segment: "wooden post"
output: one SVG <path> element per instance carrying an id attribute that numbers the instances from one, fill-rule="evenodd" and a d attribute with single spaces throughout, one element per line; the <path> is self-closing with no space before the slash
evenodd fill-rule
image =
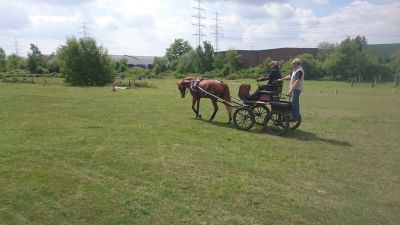
<path id="1" fill-rule="evenodd" d="M 112 84 L 112 91 L 116 91 L 116 83 L 115 80 Z"/>
<path id="2" fill-rule="evenodd" d="M 395 75 L 394 78 L 394 84 L 393 88 L 392 93 L 398 93 L 399 89 L 400 75 Z"/>
<path id="3" fill-rule="evenodd" d="M 372 87 L 374 87 L 376 83 L 377 79 L 377 76 L 374 76 L 372 84 Z"/>

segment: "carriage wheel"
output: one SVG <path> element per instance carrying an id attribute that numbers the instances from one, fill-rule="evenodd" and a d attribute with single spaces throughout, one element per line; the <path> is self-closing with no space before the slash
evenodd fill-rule
<path id="1" fill-rule="evenodd" d="M 289 122 L 288 118 L 285 114 L 285 113 L 278 111 L 272 111 L 266 115 L 264 122 L 264 129 L 268 131 L 270 133 L 276 135 L 284 135 L 288 130 L 289 126 Z"/>
<path id="2" fill-rule="evenodd" d="M 265 117 L 270 111 L 265 105 L 257 105 L 253 107 L 252 106 L 252 110 L 255 118 L 255 123 L 259 125 L 263 125 Z"/>
<path id="3" fill-rule="evenodd" d="M 235 126 L 237 129 L 246 131 L 251 129 L 253 126 L 255 122 L 254 114 L 250 108 L 246 106 L 244 106 L 235 110 L 233 116 L 233 122 Z"/>
<path id="4" fill-rule="evenodd" d="M 301 115 L 299 115 L 299 120 L 292 120 L 290 119 L 292 115 L 292 113 L 290 113 L 289 116 L 289 122 L 290 120 L 289 125 L 290 129 L 294 130 L 298 128 L 300 126 L 302 119 L 301 120 Z"/>

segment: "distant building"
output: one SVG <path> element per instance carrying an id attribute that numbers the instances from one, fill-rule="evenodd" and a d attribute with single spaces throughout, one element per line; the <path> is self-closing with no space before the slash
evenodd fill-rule
<path id="1" fill-rule="evenodd" d="M 306 53 L 316 56 L 318 49 L 316 48 L 276 48 L 278 49 L 256 50 L 236 50 L 242 57 L 241 59 L 243 68 L 253 67 L 258 65 L 262 63 L 265 59 L 269 57 L 273 60 L 279 61 L 282 60 L 286 60 L 292 57 L 296 57 L 298 55 Z M 225 55 L 226 51 L 223 51 L 215 53 L 218 54 Z"/>
<path id="2" fill-rule="evenodd" d="M 123 59 L 127 59 L 127 63 L 128 67 L 135 67 L 135 66 L 144 68 L 145 69 L 152 69 L 153 65 L 154 56 L 139 56 L 121 55 L 110 55 L 111 59 L 115 61 Z"/>

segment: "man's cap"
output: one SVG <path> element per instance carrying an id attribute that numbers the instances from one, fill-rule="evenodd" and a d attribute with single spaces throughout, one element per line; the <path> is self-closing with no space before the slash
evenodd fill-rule
<path id="1" fill-rule="evenodd" d="M 278 62 L 276 61 L 272 61 L 267 65 L 278 65 Z"/>
<path id="2" fill-rule="evenodd" d="M 292 64 L 296 64 L 300 65 L 301 64 L 301 60 L 297 58 L 293 60 L 292 63 Z"/>

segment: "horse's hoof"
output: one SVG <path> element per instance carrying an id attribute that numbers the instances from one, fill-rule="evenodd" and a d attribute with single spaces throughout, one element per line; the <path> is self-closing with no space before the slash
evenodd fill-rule
<path id="1" fill-rule="evenodd" d="M 201 115 L 198 115 L 198 118 L 201 118 Z"/>

